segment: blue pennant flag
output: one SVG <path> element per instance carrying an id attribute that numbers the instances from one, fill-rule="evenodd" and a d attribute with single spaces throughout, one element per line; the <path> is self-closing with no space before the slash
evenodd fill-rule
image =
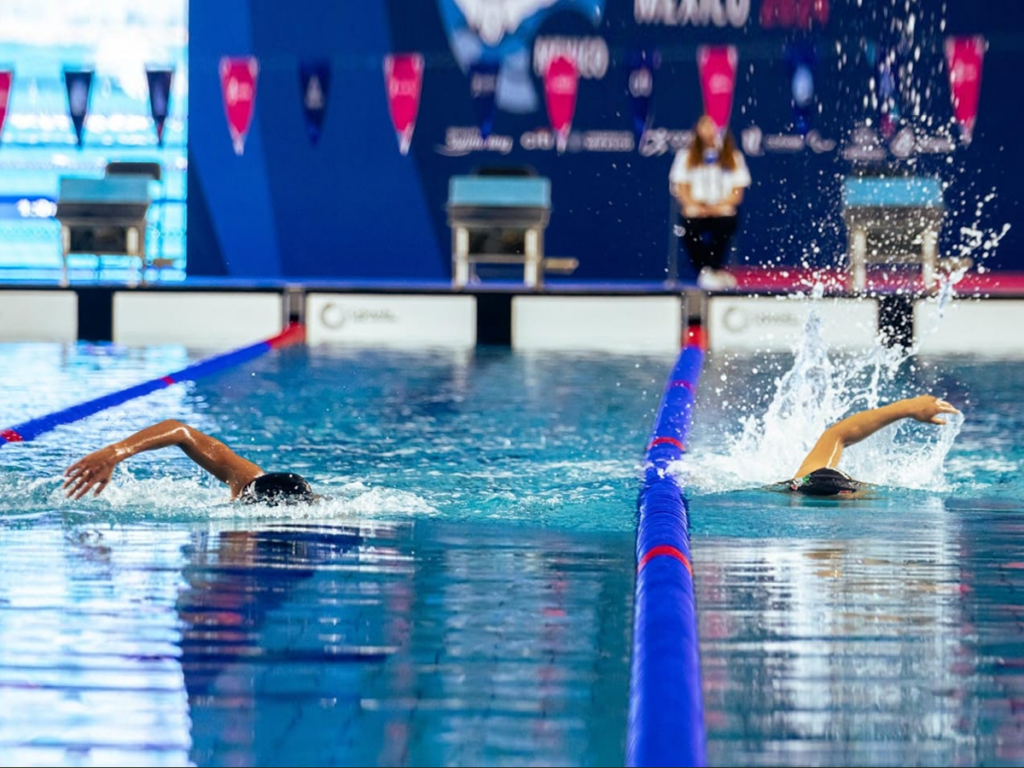
<path id="1" fill-rule="evenodd" d="M 68 99 L 69 111 L 75 131 L 79 148 L 83 146 L 84 123 L 87 115 L 89 99 L 93 74 L 93 70 L 64 70 L 64 77 Z"/>
<path id="2" fill-rule="evenodd" d="M 321 134 L 325 117 L 330 83 L 330 63 L 328 59 L 319 58 L 306 60 L 300 63 L 300 83 L 302 99 L 302 104 L 310 140 L 313 145 L 317 144 Z"/>
<path id="3" fill-rule="evenodd" d="M 809 42 L 789 43 L 785 53 L 790 79 L 793 122 L 797 132 L 805 136 L 811 130 L 816 103 L 815 78 L 817 55 L 813 44 Z"/>
<path id="4" fill-rule="evenodd" d="M 654 73 L 659 57 L 657 53 L 650 53 L 646 51 L 636 51 L 630 55 L 629 60 L 627 88 L 634 132 L 638 145 L 641 141 L 644 133 L 650 125 L 653 115 L 652 105 L 653 101 Z"/>
<path id="5" fill-rule="evenodd" d="M 499 66 L 497 62 L 477 62 L 469 68 L 471 96 L 476 110 L 481 137 L 486 140 L 492 132 L 494 124 L 496 111 L 496 98 L 499 73 Z"/>
<path id="6" fill-rule="evenodd" d="M 147 68 L 146 72 L 149 92 L 151 112 L 154 122 L 159 146 L 163 146 L 163 132 L 166 119 L 169 113 L 169 106 L 172 80 L 173 76 L 173 69 L 159 68 Z"/>

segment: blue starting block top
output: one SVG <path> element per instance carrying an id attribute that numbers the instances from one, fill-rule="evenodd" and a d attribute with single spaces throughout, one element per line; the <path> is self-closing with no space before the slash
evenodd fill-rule
<path id="1" fill-rule="evenodd" d="M 941 180 L 930 177 L 852 177 L 844 179 L 843 198 L 845 207 L 894 207 L 939 208 L 944 207 Z"/>
<path id="2" fill-rule="evenodd" d="M 60 181 L 59 194 L 59 202 L 80 203 L 131 204 L 148 204 L 149 200 L 148 184 L 151 178 L 141 175 L 137 176 L 125 175 L 94 178 L 62 177 Z"/>
<path id="3" fill-rule="evenodd" d="M 550 180 L 542 177 L 497 177 L 455 176 L 450 179 L 448 205 L 455 206 L 533 207 L 550 208 Z"/>

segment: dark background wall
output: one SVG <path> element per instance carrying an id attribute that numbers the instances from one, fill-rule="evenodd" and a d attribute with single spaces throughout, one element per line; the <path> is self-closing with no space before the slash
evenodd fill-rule
<path id="1" fill-rule="evenodd" d="M 456 156 L 445 146 L 448 129 L 477 125 L 468 77 L 453 51 L 480 44 L 476 31 L 461 24 L 460 0 L 393 0 L 365 3 L 318 0 L 221 0 L 191 4 L 189 62 L 188 274 L 269 277 L 448 279 L 450 239 L 444 211 L 449 177 L 486 165 L 529 165 L 552 179 L 553 215 L 548 234 L 548 253 L 579 258 L 578 278 L 600 280 L 662 280 L 670 241 L 668 173 L 676 143 L 702 109 L 695 51 L 701 43 L 732 43 L 740 56 L 731 126 L 739 137 L 761 131 L 763 155 L 747 157 L 754 183 L 748 194 L 733 259 L 741 263 L 830 264 L 840 261 L 846 245 L 840 207 L 841 177 L 859 167 L 844 156 L 854 127 L 870 118 L 877 125 L 868 48 L 897 45 L 914 13 L 908 58 L 915 66 L 900 83 L 903 121 L 919 138 L 955 137 L 943 45 L 946 34 L 984 34 L 988 39 L 975 140 L 950 152 L 889 155 L 872 169 L 942 176 L 948 213 L 942 252 L 955 253 L 968 238 L 962 228 L 998 231 L 1020 217 L 1024 153 L 1020 80 L 1024 67 L 1024 4 L 1002 0 L 891 2 L 884 0 L 831 0 L 826 23 L 807 32 L 761 26 L 761 3 L 800 8 L 812 0 L 558 0 L 526 19 L 492 51 L 505 59 L 525 56 L 538 105 L 525 115 L 498 110 L 493 134 L 510 138 L 511 151 L 479 150 Z M 626 85 L 630 54 L 638 48 L 658 51 L 651 130 L 644 145 L 617 151 L 527 150 L 522 137 L 547 127 L 541 80 L 532 71 L 533 42 L 552 37 L 588 38 L 591 52 L 608 49 L 604 77 L 581 80 L 573 128 L 579 142 L 596 139 L 594 131 L 613 131 L 620 140 L 633 130 Z M 785 46 L 806 38 L 817 51 L 815 130 L 834 149 L 783 151 L 770 137 L 794 134 Z M 388 113 L 381 62 L 388 52 L 419 51 L 426 61 L 419 116 L 409 156 L 401 156 Z M 261 60 L 255 114 L 243 157 L 235 156 L 228 134 L 217 69 L 221 55 L 250 55 Z M 303 56 L 327 56 L 332 68 L 324 130 L 316 146 L 307 137 L 298 69 Z M 682 26 L 638 21 L 637 12 L 645 7 L 671 16 L 691 6 L 701 11 L 731 10 L 740 27 L 690 20 Z M 1024 269 L 1024 228 L 1011 228 L 997 249 L 984 253 L 990 268 Z"/>

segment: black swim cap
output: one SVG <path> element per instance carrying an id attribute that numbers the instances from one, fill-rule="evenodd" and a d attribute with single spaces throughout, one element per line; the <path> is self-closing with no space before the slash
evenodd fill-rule
<path id="1" fill-rule="evenodd" d="M 316 500 L 320 497 L 313 492 L 309 484 L 302 476 L 292 473 L 268 473 L 256 478 L 245 487 L 240 497 L 244 503 L 269 505 L 309 503 Z"/>
<path id="2" fill-rule="evenodd" d="M 820 468 L 801 478 L 797 478 L 791 481 L 790 490 L 816 496 L 828 496 L 853 493 L 863 489 L 864 485 L 843 472 L 833 468 Z"/>

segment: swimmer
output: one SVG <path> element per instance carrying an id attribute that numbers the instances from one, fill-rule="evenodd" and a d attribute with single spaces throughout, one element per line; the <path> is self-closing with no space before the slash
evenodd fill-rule
<path id="1" fill-rule="evenodd" d="M 771 490 L 783 490 L 819 496 L 850 495 L 865 490 L 869 485 L 856 480 L 836 468 L 845 448 L 863 440 L 892 423 L 909 417 L 924 423 L 943 425 L 947 422 L 941 415 L 960 413 L 957 409 L 945 400 L 929 395 L 900 400 L 882 407 L 858 413 L 843 419 L 825 430 L 799 468 L 793 479 L 771 486 Z"/>
<path id="2" fill-rule="evenodd" d="M 287 473 L 267 473 L 259 466 L 239 456 L 223 443 L 178 420 L 167 420 L 154 425 L 88 455 L 69 467 L 65 473 L 64 489 L 69 498 L 80 499 L 92 490 L 97 497 L 106 487 L 116 466 L 127 458 L 142 452 L 177 446 L 193 461 L 230 488 L 232 500 L 239 500 L 244 503 L 283 504 L 309 503 L 323 498 L 313 492 L 306 480 L 297 474 Z"/>

